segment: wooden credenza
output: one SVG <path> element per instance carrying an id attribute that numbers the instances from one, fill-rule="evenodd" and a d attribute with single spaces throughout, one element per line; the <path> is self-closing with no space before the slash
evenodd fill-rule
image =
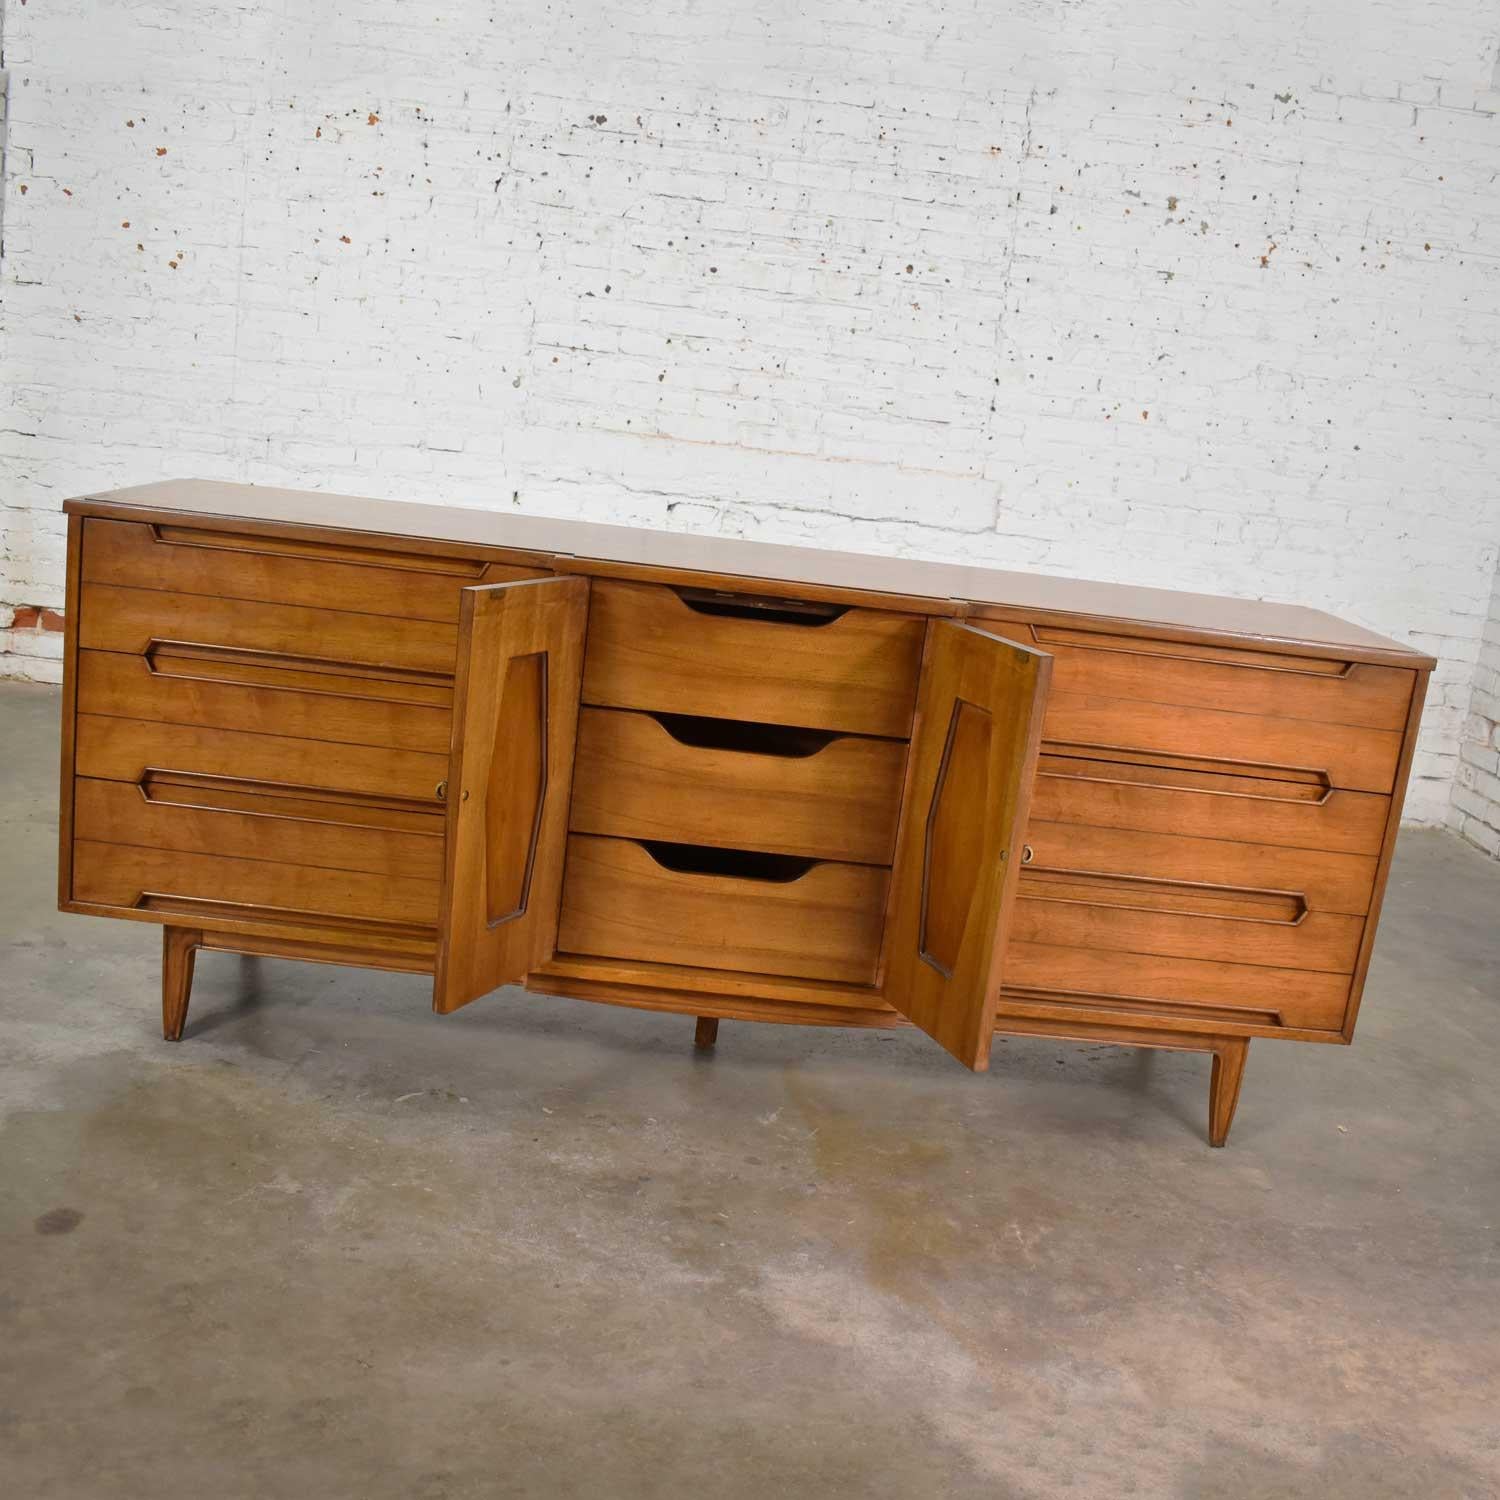
<path id="1" fill-rule="evenodd" d="M 969 1068 L 984 1069 L 995 1030 L 1211 1052 L 1210 1140 L 1226 1139 L 1251 1037 L 1348 1043 L 1354 1027 L 1432 659 L 1357 627 L 1303 608 L 596 525 L 197 481 L 174 481 L 70 501 L 60 877 L 62 909 L 164 924 L 164 1033 L 180 1037 L 199 947 L 433 973 L 435 1010 L 446 1013 L 504 986 L 696 1015 L 699 1045 L 712 1043 L 718 1018 L 864 1026 L 914 1023 Z"/>

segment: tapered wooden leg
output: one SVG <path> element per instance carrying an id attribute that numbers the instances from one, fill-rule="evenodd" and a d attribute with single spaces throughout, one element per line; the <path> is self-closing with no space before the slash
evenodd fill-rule
<path id="1" fill-rule="evenodd" d="M 164 1039 L 180 1041 L 188 1011 L 195 955 L 204 938 L 201 930 L 166 925 L 163 931 L 162 1006 Z"/>
<path id="2" fill-rule="evenodd" d="M 1216 1042 L 1213 1054 L 1209 1106 L 1209 1140 L 1212 1147 L 1224 1147 L 1236 1111 L 1249 1044 L 1247 1038 L 1225 1038 Z"/>
<path id="3" fill-rule="evenodd" d="M 707 1050 L 713 1048 L 716 1042 L 719 1022 L 717 1017 L 697 1017 L 694 1044 L 697 1050 Z"/>

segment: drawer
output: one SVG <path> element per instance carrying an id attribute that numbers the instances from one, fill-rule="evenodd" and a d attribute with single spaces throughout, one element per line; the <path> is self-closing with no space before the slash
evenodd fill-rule
<path id="1" fill-rule="evenodd" d="M 1242 1023 L 1336 1032 L 1341 1028 L 1351 985 L 1350 975 L 1238 963 L 1118 952 L 1113 950 L 1045 944 L 1012 939 L 1007 946 L 1004 959 L 1005 991 L 1059 995 L 1101 1009 L 1144 1010 L 1164 1014 L 1210 1015 Z"/>
<path id="2" fill-rule="evenodd" d="M 1130 954 L 1216 961 L 1347 974 L 1353 972 L 1365 923 L 1362 916 L 1312 911 L 1300 895 L 1234 887 L 1030 868 L 1022 873 L 1009 932 L 1017 942 Z"/>
<path id="3" fill-rule="evenodd" d="M 335 919 L 433 927 L 437 922 L 440 888 L 439 881 L 164 849 L 156 849 L 78 839 L 73 848 L 73 899 L 82 902 L 178 915 L 217 913 L 242 919 L 290 922 Z"/>
<path id="4" fill-rule="evenodd" d="M 455 665 L 457 629 L 454 625 L 300 606 L 272 604 L 89 583 L 81 591 L 78 641 L 79 647 L 143 655 L 156 644 L 166 642 L 274 653 L 286 667 L 300 662 L 388 668 L 451 676 Z"/>
<path id="5" fill-rule="evenodd" d="M 542 571 L 458 556 L 431 555 L 295 537 L 277 537 L 196 529 L 190 526 L 87 519 L 83 528 L 82 573 L 84 584 L 110 585 L 338 610 L 457 624 L 462 587 L 542 576 Z"/>
<path id="6" fill-rule="evenodd" d="M 79 777 L 74 786 L 74 837 L 88 841 L 396 876 L 434 882 L 442 879 L 444 824 L 442 811 L 416 812 L 399 804 L 246 788 L 210 777 L 148 776 L 142 784 Z"/>
<path id="7" fill-rule="evenodd" d="M 1040 820 L 1032 818 L 1026 836 L 1028 876 L 1070 871 L 1102 877 L 1115 876 L 1296 895 L 1313 912 L 1361 916 L 1369 910 L 1377 863 L 1376 856 L 1339 853 Z"/>
<path id="8" fill-rule="evenodd" d="M 1375 856 L 1380 852 L 1390 808 L 1390 797 L 1330 788 L 1313 779 L 1294 781 L 1230 774 L 1211 761 L 1152 764 L 1145 756 L 1130 762 L 1062 754 L 1055 746 L 1040 757 L 1031 810 L 1034 822 L 1089 824 L 1096 827 L 1242 841 L 1247 843 Z"/>
<path id="9" fill-rule="evenodd" d="M 564 953 L 864 984 L 875 982 L 889 872 L 872 866 L 787 860 L 777 856 L 657 845 L 650 849 L 634 841 L 574 834 L 569 839 L 558 947 Z"/>
<path id="10" fill-rule="evenodd" d="M 905 743 L 711 719 L 688 719 L 586 707 L 580 715 L 570 823 L 575 832 L 753 850 L 847 862 L 889 865 L 893 855 L 906 755 Z"/>
<path id="11" fill-rule="evenodd" d="M 451 686 L 447 679 L 408 675 L 309 670 L 261 655 L 209 648 L 160 647 L 143 656 L 92 650 L 80 651 L 77 662 L 78 709 L 81 713 L 346 743 L 382 746 L 446 755 L 451 742 Z"/>
<path id="12" fill-rule="evenodd" d="M 875 611 L 775 601 L 642 584 L 598 581 L 592 589 L 583 689 L 585 703 L 903 738 L 910 734 L 925 628 L 923 618 Z"/>
<path id="13" fill-rule="evenodd" d="M 1398 731 L 1403 731 L 1416 675 L 1410 668 L 1302 657 L 1255 649 L 1186 644 L 1047 625 L 981 620 L 980 627 L 1053 655 L 1053 687 L 1058 691 Z"/>
<path id="14" fill-rule="evenodd" d="M 77 775 L 138 783 L 150 772 L 186 772 L 206 776 L 402 799 L 431 807 L 437 804 L 437 787 L 448 775 L 449 758 L 445 755 L 208 728 L 201 728 L 82 714 L 76 719 L 75 768 Z"/>
<path id="15" fill-rule="evenodd" d="M 1377 793 L 1391 792 L 1403 738 L 1398 731 L 1172 705 L 1133 699 L 1100 697 L 1054 689 L 1049 698 L 1043 728 L 1048 750 L 1078 747 L 1191 758 L 1209 762 L 1219 771 L 1275 778 L 1289 772 L 1304 772 L 1331 788 Z"/>

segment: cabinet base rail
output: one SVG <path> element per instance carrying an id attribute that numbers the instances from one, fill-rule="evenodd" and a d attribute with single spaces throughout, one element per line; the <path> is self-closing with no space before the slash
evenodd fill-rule
<path id="1" fill-rule="evenodd" d="M 196 952 L 202 949 L 414 972 L 430 972 L 430 966 L 404 955 L 356 950 L 345 947 L 166 924 L 163 928 L 162 1004 L 163 1037 L 170 1041 L 181 1041 L 189 1008 Z M 1225 1146 L 1237 1107 L 1249 1046 L 1248 1037 L 1167 1031 L 1087 1022 L 1065 1025 L 1020 1017 L 1001 1016 L 995 1030 L 1005 1034 L 1028 1035 L 1084 1043 L 1105 1043 L 1178 1051 L 1206 1052 L 1212 1056 L 1208 1117 L 1208 1143 L 1215 1148 Z M 699 1013 L 695 1019 L 694 1048 L 704 1053 L 717 1045 L 719 1016 Z"/>

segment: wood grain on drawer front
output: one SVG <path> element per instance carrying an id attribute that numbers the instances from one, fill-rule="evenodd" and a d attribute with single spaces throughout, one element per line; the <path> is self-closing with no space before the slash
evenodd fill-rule
<path id="1" fill-rule="evenodd" d="M 74 846 L 73 899 L 85 903 L 170 912 L 174 898 L 244 909 L 270 921 L 309 915 L 432 926 L 438 917 L 439 881 L 162 849 L 155 849 L 78 839 Z"/>
<path id="2" fill-rule="evenodd" d="M 1376 857 L 1251 843 L 1037 820 L 1033 817 L 1027 831 L 1028 871 L 1065 871 L 1293 893 L 1302 897 L 1310 911 L 1361 916 L 1369 910 L 1377 862 Z"/>
<path id="3" fill-rule="evenodd" d="M 1309 911 L 1299 896 L 1283 893 L 1072 872 L 1023 872 L 1009 931 L 1012 941 L 1143 955 L 1201 959 L 1348 974 L 1353 970 L 1364 925 L 1362 916 Z"/>
<path id="4" fill-rule="evenodd" d="M 1006 990 L 1061 994 L 1100 1010 L 1109 1010 L 1113 1001 L 1168 1013 L 1185 1008 L 1192 1013 L 1235 1012 L 1230 1018 L 1267 1026 L 1337 1032 L 1342 1025 L 1351 984 L 1348 974 L 1124 952 L 1094 947 L 1072 947 L 1011 940 L 1005 952 Z"/>
<path id="5" fill-rule="evenodd" d="M 442 875 L 443 823 L 439 812 L 418 815 L 398 807 L 343 801 L 327 794 L 296 797 L 201 779 L 148 778 L 145 785 L 80 777 L 75 790 L 75 831 L 78 838 L 95 842 L 243 858 L 438 881 Z"/>
<path id="6" fill-rule="evenodd" d="M 79 640 L 80 647 L 141 655 L 157 643 L 173 642 L 268 652 L 315 662 L 404 669 L 451 676 L 455 665 L 457 626 L 423 620 L 406 620 L 376 615 L 94 584 L 83 587 L 80 609 Z"/>
<path id="7" fill-rule="evenodd" d="M 161 648 L 142 656 L 90 650 L 78 653 L 78 711 L 98 715 L 447 754 L 451 735 L 451 687 L 443 677 L 359 675 L 350 670 L 318 672 L 276 658 L 211 649 Z"/>
<path id="8" fill-rule="evenodd" d="M 1390 806 L 1389 796 L 1332 789 L 1312 781 L 1296 782 L 1229 773 L 1214 760 L 1153 765 L 1145 759 L 1132 763 L 1060 753 L 1066 748 L 1053 746 L 1042 754 L 1032 802 L 1032 819 L 1037 822 L 1066 823 L 1377 856 L 1381 848 Z"/>
<path id="9" fill-rule="evenodd" d="M 1403 730 L 1416 674 L 1409 668 L 1324 660 L 1246 648 L 1192 645 L 1055 626 L 983 620 L 980 627 L 1050 653 L 1054 659 L 1053 691 L 1373 728 L 1399 731 Z"/>
<path id="10" fill-rule="evenodd" d="M 448 776 L 448 756 L 403 750 L 80 714 L 77 720 L 75 763 L 77 775 L 139 783 L 148 771 L 173 771 L 436 803 L 436 787 Z"/>
<path id="11" fill-rule="evenodd" d="M 737 719 L 901 738 L 910 733 L 925 626 L 922 618 L 854 608 L 822 622 L 800 623 L 699 612 L 666 586 L 599 581 L 593 585 L 582 697 L 588 704 Z"/>
<path id="12" fill-rule="evenodd" d="M 759 850 L 848 862 L 889 865 L 893 851 L 907 749 L 900 741 L 842 736 L 806 753 L 769 753 L 683 742 L 650 715 L 586 707 L 580 717 L 570 824 L 575 832 Z M 745 743 L 783 745 L 787 732 L 744 726 Z"/>
<path id="13" fill-rule="evenodd" d="M 541 571 L 463 557 L 386 550 L 350 543 L 194 529 L 190 526 L 89 519 L 83 528 L 83 582 L 357 612 L 457 624 L 461 588 L 543 575 Z"/>
<path id="14" fill-rule="evenodd" d="M 818 863 L 797 879 L 781 882 L 665 869 L 643 846 L 629 840 L 572 835 L 569 840 L 559 940 L 559 952 L 866 984 L 874 982 L 889 872 L 873 866 Z"/>

